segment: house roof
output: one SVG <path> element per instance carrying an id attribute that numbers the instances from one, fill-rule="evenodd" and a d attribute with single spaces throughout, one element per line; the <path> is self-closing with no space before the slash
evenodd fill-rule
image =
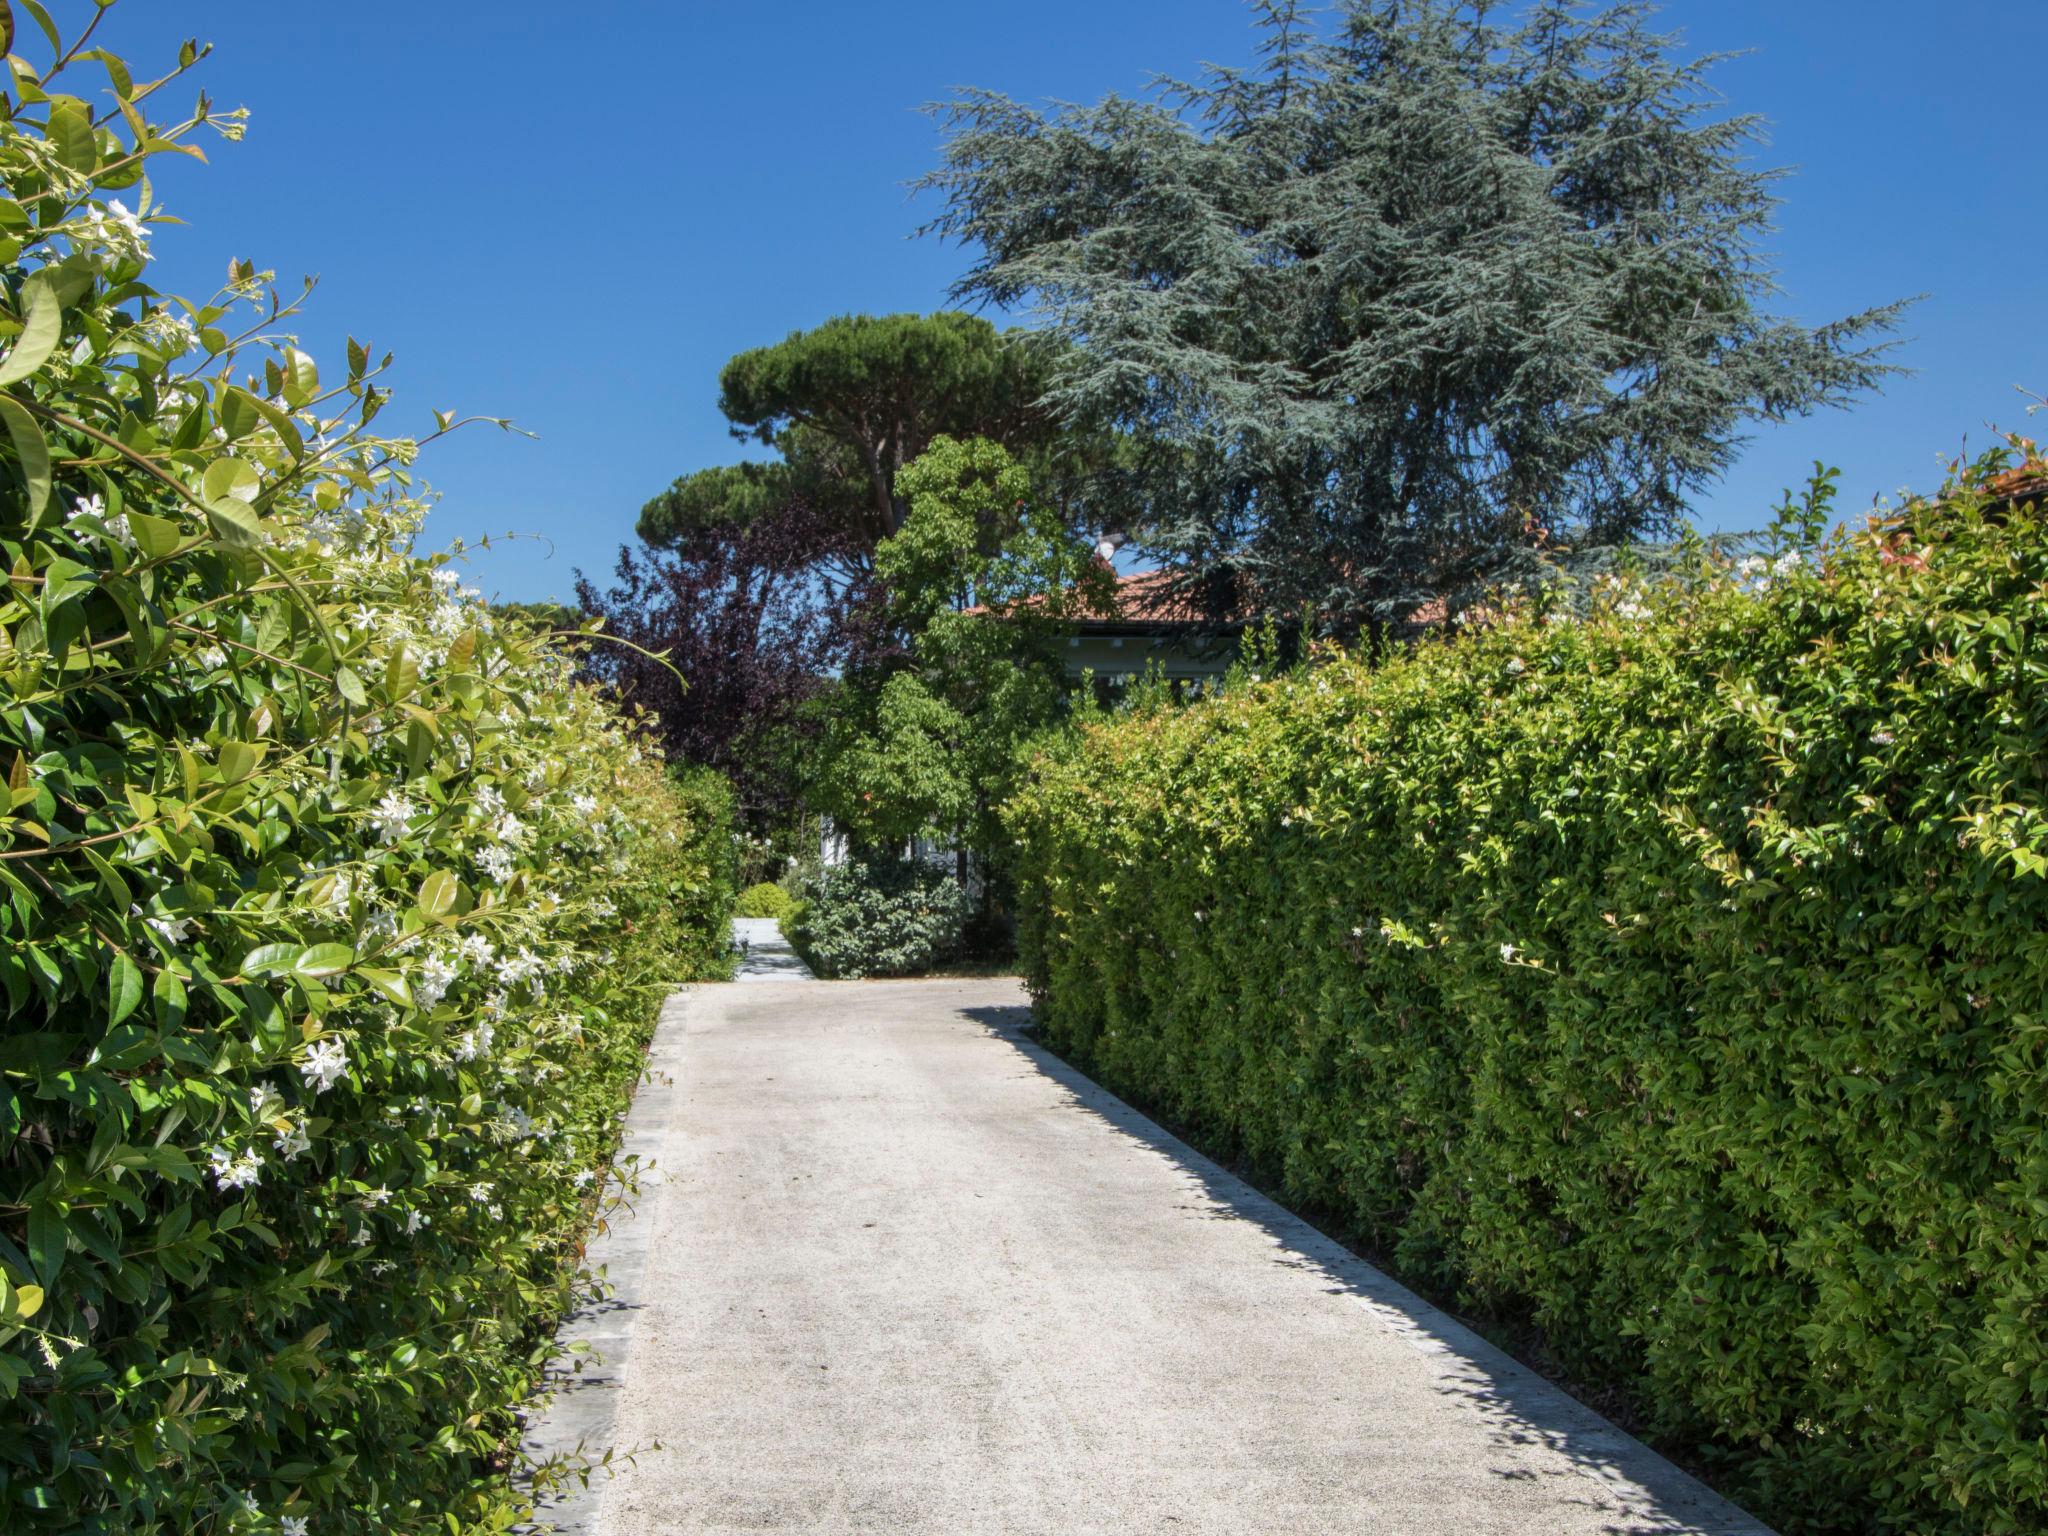
<path id="1" fill-rule="evenodd" d="M 2048 462 L 2030 458 L 2026 463 L 1987 479 L 1983 486 L 1984 494 L 1995 502 L 2011 505 L 2026 501 L 2048 503 Z"/>
<path id="2" fill-rule="evenodd" d="M 1073 616 L 1072 622 L 1080 629 L 1195 627 L 1244 623 L 1243 614 L 1206 615 L 1181 591 L 1177 591 L 1175 574 L 1162 569 L 1119 574 L 1105 604 Z M 1045 601 L 1043 594 L 1024 599 L 1017 607 L 1037 607 Z M 970 614 L 985 614 L 991 610 L 978 603 L 963 611 Z"/>

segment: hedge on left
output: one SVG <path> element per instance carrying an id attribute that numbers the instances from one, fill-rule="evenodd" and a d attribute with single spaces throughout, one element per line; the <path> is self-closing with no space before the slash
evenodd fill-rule
<path id="1" fill-rule="evenodd" d="M 714 955 L 723 830 L 691 816 L 617 719 L 572 680 L 572 663 L 533 631 L 492 618 L 444 562 L 410 552 L 424 505 L 410 471 L 418 443 L 375 435 L 381 366 L 351 342 L 344 378 L 328 383 L 280 327 L 293 310 L 248 263 L 206 304 L 159 294 L 145 282 L 156 210 L 144 164 L 241 123 L 206 103 L 171 127 L 146 116 L 157 92 L 108 53 L 51 39 L 53 64 L 37 77 L 1 3 L 15 57 L 0 148 L 0 662 L 0 1123 L 0 1530 L 341 1534 L 497 1530 L 514 1518 L 504 1470 L 553 1318 L 575 1293 L 573 1253 L 663 983 L 681 954 Z M 65 89 L 103 91 L 103 112 Z"/>

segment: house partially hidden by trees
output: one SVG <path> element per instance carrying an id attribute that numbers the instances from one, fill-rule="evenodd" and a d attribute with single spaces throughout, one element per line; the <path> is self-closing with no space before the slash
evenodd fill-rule
<path id="1" fill-rule="evenodd" d="M 1222 678 L 1236 656 L 1244 624 L 1241 618 L 1220 619 L 1201 613 L 1166 571 L 1147 571 L 1119 576 L 1109 600 L 1094 612 L 1070 619 L 1061 657 L 1070 680 L 1091 673 L 1099 688 L 1108 690 L 1153 672 L 1170 684 L 1177 698 L 1199 692 Z"/>

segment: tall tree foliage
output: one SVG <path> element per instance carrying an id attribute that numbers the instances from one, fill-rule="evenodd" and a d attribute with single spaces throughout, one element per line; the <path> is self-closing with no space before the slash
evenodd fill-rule
<path id="1" fill-rule="evenodd" d="M 838 543 L 829 519 L 804 501 L 777 504 L 742 523 L 694 528 L 663 549 L 621 550 L 612 586 L 603 589 L 579 573 L 576 593 L 586 612 L 604 619 L 607 632 L 632 646 L 601 645 L 591 648 L 584 665 L 626 702 L 650 713 L 669 759 L 715 768 L 733 778 L 744 813 L 755 822 L 771 821 L 789 809 L 791 789 L 784 756 L 791 734 L 804 731 L 801 706 L 816 694 L 870 605 L 856 595 L 840 606 L 819 603 L 813 563 Z"/>
<path id="2" fill-rule="evenodd" d="M 959 850 L 998 856 L 1005 839 L 995 812 L 1019 779 L 1021 745 L 1064 713 L 1068 701 L 1062 666 L 1050 643 L 1074 614 L 1099 608 L 1107 599 L 1108 573 L 1033 484 L 1029 471 L 997 443 L 940 436 L 898 478 L 910 508 L 901 530 L 878 546 L 876 616 L 893 643 L 854 659 L 836 687 L 811 772 L 810 797 L 859 843 L 883 848 L 924 833 L 950 837 Z"/>
<path id="3" fill-rule="evenodd" d="M 1325 35 L 1309 29 L 1292 0 L 1266 0 L 1259 63 L 1163 84 L 1154 96 L 1038 111 L 992 92 L 970 92 L 934 109 L 948 137 L 941 167 L 924 180 L 945 202 L 926 229 L 979 250 L 955 298 L 1038 308 L 1052 335 L 1073 344 L 1047 399 L 1068 422 L 1112 422 L 1128 439 L 1115 483 L 1140 541 L 1216 594 L 1256 593 L 1269 608 L 1314 608 L 1331 629 L 1405 616 L 1430 598 L 1499 578 L 1558 541 L 1608 543 L 1674 532 L 1692 495 L 1730 464 L 1746 426 L 1844 402 L 1888 372 L 1872 339 L 1894 321 L 1893 305 L 1810 329 L 1766 312 L 1776 287 L 1758 245 L 1769 226 L 1776 172 L 1751 167 L 1757 120 L 1716 116 L 1704 72 L 1649 26 L 1652 5 L 1539 4 L 1508 25 L 1487 5 L 1434 0 L 1342 0 Z"/>
<path id="4" fill-rule="evenodd" d="M 938 435 L 984 436 L 1017 450 L 1042 441 L 1052 424 L 1037 404 L 1049 379 L 1051 352 L 1040 340 L 1000 332 L 987 321 L 958 311 L 932 314 L 847 315 L 731 358 L 720 374 L 720 406 L 737 437 L 773 446 L 777 460 L 705 469 L 684 476 L 644 507 L 637 530 L 651 544 L 667 544 L 707 529 L 740 526 L 793 497 L 803 497 L 824 515 L 817 528 L 833 542 L 825 563 L 842 572 L 867 569 L 875 545 L 899 530 L 908 511 L 895 476 Z"/>

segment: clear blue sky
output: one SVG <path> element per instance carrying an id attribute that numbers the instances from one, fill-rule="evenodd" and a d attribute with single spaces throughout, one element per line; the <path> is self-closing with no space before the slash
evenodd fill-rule
<path id="1" fill-rule="evenodd" d="M 478 430 L 436 447 L 423 468 L 445 498 L 428 531 L 437 541 L 514 531 L 543 537 L 496 547 L 472 567 L 487 591 L 509 598 L 568 596 L 574 565 L 607 574 L 642 502 L 682 471 L 743 456 L 715 410 L 715 373 L 728 355 L 841 312 L 934 309 L 963 262 L 957 250 L 907 238 L 921 214 L 902 186 L 934 162 L 936 137 L 915 106 L 963 83 L 1074 101 L 1249 54 L 1248 16 L 1237 0 L 788 0 L 776 5 L 692 1 L 370 0 L 349 7 L 214 0 L 204 6 L 122 0 L 103 33 L 143 74 L 193 28 L 218 45 L 201 78 L 220 102 L 251 109 L 249 138 L 213 149 L 211 167 L 163 171 L 159 190 L 192 225 L 157 238 L 169 286 L 210 289 L 231 254 L 323 281 L 303 334 L 319 357 L 338 360 L 346 332 L 397 352 L 395 420 L 423 425 L 434 406 L 514 417 L 538 442 Z M 1935 481 L 1941 455 L 1989 441 L 1988 423 L 2026 427 L 2018 385 L 2048 392 L 2048 211 L 2028 189 L 2040 155 L 2030 70 L 2048 51 L 2048 7 L 2039 0 L 1671 0 L 1664 17 L 1697 51 L 1751 49 L 1717 73 L 1729 105 L 1772 120 L 1768 162 L 1792 167 L 1776 242 L 1788 313 L 1810 323 L 1922 291 L 1898 358 L 1918 371 L 1856 408 L 1761 432 L 1723 488 L 1698 509 L 1703 527 L 1753 526 L 1815 457 L 1842 465 L 1847 502 Z"/>

